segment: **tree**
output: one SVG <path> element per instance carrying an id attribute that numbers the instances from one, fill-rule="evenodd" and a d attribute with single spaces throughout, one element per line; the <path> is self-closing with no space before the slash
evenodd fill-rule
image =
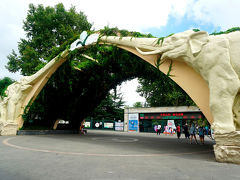
<path id="1" fill-rule="evenodd" d="M 87 17 L 81 12 L 77 13 L 74 6 L 67 11 L 62 3 L 58 3 L 54 8 L 49 6 L 45 8 L 43 5 L 34 6 L 33 4 L 30 4 L 26 20 L 24 22 L 23 28 L 26 33 L 26 39 L 21 39 L 18 45 L 19 57 L 13 49 L 12 53 L 8 57 L 9 61 L 6 67 L 11 72 L 20 71 L 22 75 L 30 75 L 34 73 L 41 68 L 43 64 L 47 62 L 50 55 L 60 46 L 66 41 L 77 35 L 84 30 L 90 30 L 92 25 L 87 21 Z"/>
<path id="2" fill-rule="evenodd" d="M 109 93 L 94 110 L 89 116 L 90 117 L 93 119 L 99 120 L 103 119 L 114 120 L 123 120 L 124 111 L 123 107 L 124 103 L 124 101 L 122 101 L 122 96 L 121 94 L 113 93 Z"/>
<path id="3" fill-rule="evenodd" d="M 14 82 L 14 80 L 12 80 L 12 79 L 8 77 L 4 77 L 3 79 L 0 79 L 0 96 L 2 97 L 7 96 L 5 94 L 5 90 L 6 90 L 8 86 Z"/>
<path id="4" fill-rule="evenodd" d="M 145 97 L 146 101 L 148 105 L 153 107 L 162 106 L 180 106 L 187 105 L 185 106 L 194 105 L 194 103 L 191 98 L 187 95 L 185 91 L 184 91 L 174 82 L 168 77 L 164 74 L 159 71 L 159 73 L 151 74 L 153 75 L 149 78 L 140 78 L 139 80 L 139 84 L 140 84 L 137 89 L 137 92 L 141 95 L 139 96 Z"/>
<path id="5" fill-rule="evenodd" d="M 137 108 L 142 107 L 143 107 L 143 106 L 142 102 L 135 102 L 133 105 L 133 107 Z"/>

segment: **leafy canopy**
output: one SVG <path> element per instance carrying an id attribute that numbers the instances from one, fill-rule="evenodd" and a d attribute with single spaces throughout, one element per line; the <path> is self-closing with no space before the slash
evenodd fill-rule
<path id="1" fill-rule="evenodd" d="M 35 6 L 32 4 L 30 4 L 26 20 L 24 22 L 23 28 L 26 33 L 26 39 L 21 39 L 18 45 L 19 56 L 14 50 L 8 57 L 9 61 L 7 65 L 7 69 L 11 72 L 15 72 L 20 71 L 22 75 L 30 75 L 34 73 L 38 70 L 49 60 L 48 57 L 52 54 L 66 41 L 72 38 L 77 35 L 84 30 L 90 30 L 92 25 L 87 21 L 87 17 L 81 12 L 77 13 L 75 7 L 72 7 L 67 11 L 61 2 L 54 7 L 45 7 L 42 5 Z"/>

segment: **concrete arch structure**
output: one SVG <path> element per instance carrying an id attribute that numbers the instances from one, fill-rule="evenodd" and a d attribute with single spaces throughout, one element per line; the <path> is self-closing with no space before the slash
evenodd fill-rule
<path id="1" fill-rule="evenodd" d="M 207 84 L 205 80 L 193 69 L 185 63 L 177 60 L 172 62 L 173 69 L 172 69 L 170 78 L 182 88 L 192 99 L 197 105 L 203 113 L 207 119 L 210 124 L 214 123 L 213 122 L 213 118 L 210 110 L 209 103 L 209 89 Z M 126 50 L 138 56 L 149 63 L 154 66 L 156 62 L 159 57 L 159 55 L 148 55 L 144 56 L 139 53 L 136 49 L 130 47 L 118 46 L 118 47 Z M 159 70 L 165 74 L 167 75 L 171 61 L 172 60 L 167 60 L 162 64 L 160 65 Z"/>
<path id="2" fill-rule="evenodd" d="M 214 127 L 216 134 L 215 156 L 218 161 L 240 163 L 240 133 L 238 130 L 240 126 L 240 122 L 237 106 L 240 102 L 235 98 L 240 96 L 238 92 L 240 85 L 238 75 L 235 71 L 239 64 L 236 64 L 228 62 L 229 52 L 225 53 L 228 43 L 226 43 L 226 37 L 220 37 L 220 39 L 211 39 L 211 37 L 206 36 L 206 32 L 198 32 L 188 31 L 174 35 L 159 43 L 159 39 L 155 38 L 136 38 L 128 37 L 124 38 L 116 37 L 108 37 L 104 36 L 100 38 L 100 43 L 105 43 L 115 45 L 132 53 L 138 56 L 149 63 L 155 66 L 159 58 L 165 61 L 159 66 L 158 69 L 167 75 L 171 63 L 172 68 L 170 78 L 186 91 L 187 94 L 191 97 L 201 110 L 208 120 Z M 2 101 L 0 105 L 1 114 L 0 119 L 0 135 L 16 135 L 16 130 L 23 125 L 22 115 L 27 104 L 35 99 L 52 74 L 66 61 L 70 50 L 65 50 L 63 53 L 52 60 L 34 75 L 25 77 L 9 86 L 6 92 L 7 96 Z M 214 62 L 204 62 L 206 53 L 210 57 L 213 55 L 220 58 L 220 64 Z M 209 52 L 209 48 L 218 48 L 221 50 L 214 52 Z M 219 79 L 219 70 L 224 76 Z M 218 53 L 222 53 L 223 57 L 218 57 Z M 226 110 L 226 115 L 221 112 L 221 110 Z M 205 57 L 199 61 L 199 57 Z M 235 54 L 236 49 L 232 49 Z M 224 103 L 222 108 L 220 103 Z M 227 139 L 231 135 L 231 140 Z M 223 84 L 224 88 L 220 88 Z M 216 69 L 215 64 L 218 64 Z M 229 83 L 229 78 L 232 81 Z M 97 42 L 90 42 L 89 44 Z M 221 61 L 222 59 L 227 61 Z M 224 98 L 221 98 L 222 94 Z"/>
<path id="3" fill-rule="evenodd" d="M 187 94 L 191 97 L 201 110 L 211 125 L 213 120 L 209 106 L 209 90 L 207 85 L 205 81 L 201 77 L 198 73 L 197 73 L 184 62 L 174 61 L 173 64 L 174 69 L 170 72 L 173 76 L 169 77 L 174 81 L 181 87 L 182 87 Z M 21 128 L 23 125 L 23 120 L 21 116 L 24 112 L 25 107 L 30 103 L 34 101 L 40 92 L 54 72 L 67 60 L 68 51 L 64 51 L 61 57 L 57 57 L 50 61 L 45 67 L 35 74 L 31 76 L 25 77 L 19 81 L 24 83 L 20 83 L 23 87 L 26 84 L 30 85 L 29 89 L 25 95 L 22 101 L 17 103 L 20 104 L 21 102 L 21 108 L 16 115 L 17 119 L 10 119 L 7 121 L 11 124 L 5 124 L 12 127 L 6 127 L 6 131 L 3 126 L 1 133 L 3 135 L 14 134 L 16 133 L 13 126 L 17 126 L 17 128 Z M 154 66 L 155 63 L 159 55 L 150 55 L 144 56 L 137 52 L 137 50 L 129 47 L 119 46 L 118 47 L 128 51 L 138 56 L 149 63 Z M 169 68 L 170 60 L 168 60 L 160 66 L 159 70 L 166 74 L 167 74 Z M 17 82 L 11 85 L 15 86 L 20 82 Z M 11 128 L 13 132 L 10 131 Z"/>

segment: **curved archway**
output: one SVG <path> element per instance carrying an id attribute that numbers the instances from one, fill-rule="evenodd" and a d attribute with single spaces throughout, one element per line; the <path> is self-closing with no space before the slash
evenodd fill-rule
<path id="1" fill-rule="evenodd" d="M 183 62 L 177 61 L 173 61 L 173 68 L 171 72 L 172 76 L 169 77 L 180 86 L 193 100 L 198 106 L 201 110 L 211 125 L 213 122 L 213 118 L 210 110 L 209 103 L 209 89 L 207 84 L 205 80 L 194 70 L 185 63 Z M 150 55 L 144 56 L 139 53 L 136 49 L 129 47 L 121 46 L 117 46 L 119 47 L 133 53 L 149 63 L 154 66 L 158 58 L 158 55 Z M 167 60 L 169 61 L 165 61 L 161 66 L 160 64 L 159 70 L 166 74 L 168 73 L 170 62 L 172 60 Z"/>
<path id="2" fill-rule="evenodd" d="M 206 117 L 210 124 L 212 124 L 213 120 L 210 110 L 209 105 L 209 92 L 208 87 L 206 83 L 198 73 L 197 73 L 191 68 L 183 62 L 177 61 L 173 61 L 173 68 L 171 72 L 174 76 L 169 77 L 178 84 L 193 100 L 198 106 Z M 29 91 L 22 95 L 23 99 L 21 103 L 21 108 L 18 112 L 16 122 L 18 128 L 21 128 L 23 124 L 23 120 L 21 115 L 24 113 L 24 109 L 28 104 L 33 102 L 49 79 L 52 75 L 67 59 L 69 52 L 70 51 L 66 50 L 60 56 L 56 57 L 52 60 L 40 70 L 32 76 L 24 77 L 22 81 L 30 85 L 31 87 Z M 127 46 L 118 45 L 118 47 L 134 54 L 141 58 L 147 62 L 154 66 L 155 63 L 158 58 L 158 55 L 151 55 L 143 56 L 135 49 L 131 47 Z M 166 74 L 167 74 L 169 68 L 170 60 L 165 62 L 160 66 L 159 70 Z"/>
<path id="3" fill-rule="evenodd" d="M 206 83 L 199 74 L 194 71 L 194 70 L 184 63 L 179 61 L 173 61 L 173 68 L 171 72 L 173 76 L 169 77 L 178 84 L 193 100 L 198 106 L 206 117 L 210 124 L 212 124 L 213 120 L 210 110 L 209 105 L 209 92 L 208 87 Z M 31 91 L 28 95 L 23 103 L 22 108 L 27 106 L 29 102 L 32 103 L 40 92 L 48 80 L 55 71 L 65 62 L 67 58 L 68 52 L 66 52 L 64 56 L 53 64 L 50 68 L 44 68 L 42 70 L 46 69 L 44 75 L 43 74 L 33 86 Z M 137 52 L 134 48 L 123 46 L 118 46 L 118 47 L 134 54 L 141 58 L 149 63 L 154 66 L 155 62 L 159 55 L 152 55 L 144 56 Z M 166 74 L 167 74 L 169 67 L 170 61 L 167 61 L 160 66 L 159 70 Z M 20 116 L 18 122 L 18 127 L 22 127 L 23 121 Z M 23 114 L 24 108 L 21 109 L 21 114 Z M 51 61 L 55 61 L 54 59 Z"/>

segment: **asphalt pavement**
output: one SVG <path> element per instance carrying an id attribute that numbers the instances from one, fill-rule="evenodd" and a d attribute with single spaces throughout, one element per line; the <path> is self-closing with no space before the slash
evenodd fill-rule
<path id="1" fill-rule="evenodd" d="M 130 133 L 122 132 L 89 130 L 86 135 L 74 134 L 40 135 L 0 136 L 0 180 L 79 180 L 84 180 L 101 179 L 108 180 L 122 179 L 137 180 L 141 179 L 180 180 L 227 180 L 240 180 L 240 165 L 216 162 L 214 157 L 213 146 L 215 142 L 207 137 L 204 145 L 196 144 L 190 144 L 188 139 L 186 139 L 182 136 L 178 139 L 174 136 L 157 135 L 152 133 Z"/>

